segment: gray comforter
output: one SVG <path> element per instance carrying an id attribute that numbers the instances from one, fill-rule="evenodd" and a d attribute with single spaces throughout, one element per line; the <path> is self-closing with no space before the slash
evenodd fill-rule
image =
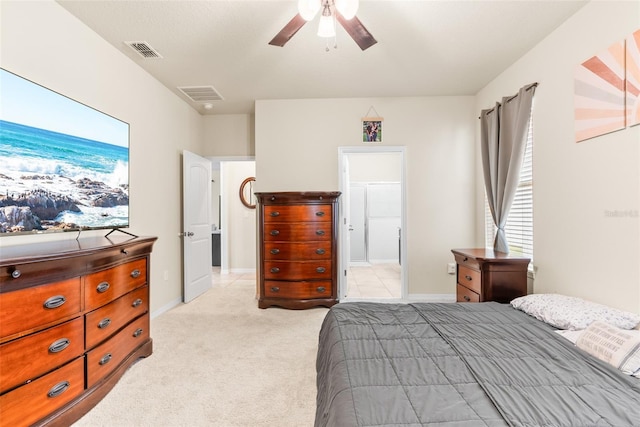
<path id="1" fill-rule="evenodd" d="M 446 426 L 450 427 L 501 426 L 640 426 L 640 380 L 625 376 L 613 368 L 584 353 L 553 332 L 553 328 L 507 305 L 492 303 L 468 304 L 442 304 L 430 303 L 408 304 L 344 303 L 335 306 L 328 312 L 320 332 L 317 362 L 317 399 L 316 426 Z"/>

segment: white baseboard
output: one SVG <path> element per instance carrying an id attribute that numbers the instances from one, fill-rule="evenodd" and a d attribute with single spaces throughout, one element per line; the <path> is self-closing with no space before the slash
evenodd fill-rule
<path id="1" fill-rule="evenodd" d="M 168 311 L 182 303 L 182 298 L 178 298 L 168 303 L 156 310 L 152 312 L 150 318 L 153 319 Z"/>
<path id="2" fill-rule="evenodd" d="M 456 302 L 456 294 L 408 294 L 407 299 L 411 302 L 423 302 L 446 303 L 452 303 Z"/>

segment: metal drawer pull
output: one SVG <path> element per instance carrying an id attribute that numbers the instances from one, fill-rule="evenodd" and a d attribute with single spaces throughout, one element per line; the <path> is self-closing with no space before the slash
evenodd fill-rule
<path id="1" fill-rule="evenodd" d="M 109 363 L 112 358 L 112 354 L 111 353 L 107 353 L 100 359 L 99 364 L 100 365 L 104 365 L 108 363 Z"/>
<path id="2" fill-rule="evenodd" d="M 321 273 L 323 273 L 327 270 L 323 267 L 317 267 L 316 270 L 316 272 Z"/>
<path id="3" fill-rule="evenodd" d="M 271 286 L 271 291 L 275 293 L 279 292 L 280 288 L 278 287 L 274 287 L 276 286 L 272 287 Z"/>
<path id="4" fill-rule="evenodd" d="M 122 249 L 121 252 L 122 254 L 127 255 L 129 254 L 127 253 L 129 253 L 127 249 Z"/>
<path id="5" fill-rule="evenodd" d="M 322 248 L 319 248 L 315 250 L 316 254 L 321 255 L 325 254 L 326 251 Z"/>
<path id="6" fill-rule="evenodd" d="M 464 257 L 463 262 L 464 262 L 468 261 L 468 257 Z"/>
<path id="7" fill-rule="evenodd" d="M 317 290 L 320 293 L 324 293 L 326 289 L 325 287 L 318 287 Z"/>
<path id="8" fill-rule="evenodd" d="M 466 302 L 469 302 L 470 301 L 470 297 L 466 295 L 464 295 L 463 298 Z"/>
<path id="9" fill-rule="evenodd" d="M 136 278 L 140 277 L 141 273 L 142 272 L 138 269 L 134 269 L 131 273 L 130 275 L 132 278 Z"/>
<path id="10" fill-rule="evenodd" d="M 49 298 L 44 302 L 43 307 L 47 309 L 53 309 L 57 308 L 61 306 L 66 302 L 66 298 L 65 297 L 61 295 L 56 295 L 58 296 L 53 296 Z"/>
<path id="11" fill-rule="evenodd" d="M 53 398 L 58 396 L 65 392 L 70 386 L 70 383 L 67 381 L 62 381 L 51 388 L 47 394 L 48 398 Z"/>
<path id="12" fill-rule="evenodd" d="M 52 343 L 49 347 L 48 349 L 50 353 L 58 353 L 62 351 L 67 348 L 70 344 L 70 340 L 66 338 L 60 338 Z"/>
<path id="13" fill-rule="evenodd" d="M 276 267 L 272 267 L 270 270 L 271 273 L 276 273 L 280 272 L 280 268 Z"/>
<path id="14" fill-rule="evenodd" d="M 105 281 L 106 282 L 102 282 L 97 285 L 96 289 L 98 293 L 103 293 L 107 291 L 110 287 L 110 285 L 109 283 Z"/>
<path id="15" fill-rule="evenodd" d="M 98 323 L 98 327 L 99 329 L 103 329 L 107 327 L 111 324 L 111 319 L 109 318 L 105 318 Z"/>
<path id="16" fill-rule="evenodd" d="M 271 248 L 270 253 L 276 255 L 274 254 L 279 254 L 280 252 L 280 250 L 278 249 L 272 249 Z"/>
<path id="17" fill-rule="evenodd" d="M 280 212 L 276 211 L 274 211 L 270 213 L 271 218 L 272 217 L 276 217 L 280 215 Z"/>
<path id="18" fill-rule="evenodd" d="M 132 307 L 136 308 L 136 307 L 140 306 L 143 302 L 142 299 L 139 298 L 137 299 L 132 303 Z"/>
<path id="19" fill-rule="evenodd" d="M 465 279 L 469 281 L 472 281 L 472 277 L 468 275 L 465 275 Z"/>
<path id="20" fill-rule="evenodd" d="M 133 336 L 135 338 L 139 337 L 143 333 L 143 329 L 141 328 L 139 328 L 134 331 Z"/>
<path id="21" fill-rule="evenodd" d="M 280 232 L 277 230 L 272 230 L 271 232 L 270 230 L 270 235 L 275 236 L 279 235 Z"/>
<path id="22" fill-rule="evenodd" d="M 20 277 L 21 275 L 21 271 L 17 269 L 15 269 L 11 274 L 12 278 L 16 279 Z"/>
<path id="23" fill-rule="evenodd" d="M 319 211 L 315 213 L 315 215 L 321 217 L 325 215 L 325 212 L 323 211 Z"/>
<path id="24" fill-rule="evenodd" d="M 316 233 L 317 235 L 321 236 L 325 234 L 325 231 L 323 230 L 317 230 Z"/>

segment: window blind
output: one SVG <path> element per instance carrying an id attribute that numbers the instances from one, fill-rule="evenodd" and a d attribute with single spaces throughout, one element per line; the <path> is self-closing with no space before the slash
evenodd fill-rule
<path id="1" fill-rule="evenodd" d="M 533 142 L 533 117 L 531 116 L 529 122 L 525 152 L 522 168 L 520 174 L 520 180 L 508 218 L 505 228 L 505 233 L 509 246 L 510 252 L 520 254 L 533 259 L 533 181 L 532 164 L 533 158 L 532 154 Z M 492 248 L 494 243 L 497 228 L 493 221 L 485 192 L 485 241 L 487 247 Z"/>

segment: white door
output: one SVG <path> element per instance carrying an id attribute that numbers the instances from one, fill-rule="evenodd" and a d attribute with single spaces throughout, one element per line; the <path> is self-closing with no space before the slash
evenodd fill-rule
<path id="1" fill-rule="evenodd" d="M 366 249 L 366 243 L 365 238 L 366 234 L 365 211 L 365 186 L 353 183 L 350 187 L 350 197 L 349 201 L 350 211 L 350 215 L 348 219 L 350 234 L 350 263 L 357 262 L 364 262 L 368 261 Z"/>
<path id="2" fill-rule="evenodd" d="M 211 233 L 211 161 L 187 151 L 183 151 L 183 267 L 184 271 L 183 284 L 183 302 L 189 302 L 212 287 L 211 267 L 212 256 Z"/>
<path id="3" fill-rule="evenodd" d="M 340 219 L 340 237 L 341 247 L 339 251 L 340 257 L 340 265 L 338 283 L 338 294 L 340 299 L 345 298 L 348 293 L 348 279 L 347 275 L 350 262 L 350 249 L 351 227 L 349 221 L 351 216 L 349 198 L 350 200 L 350 184 L 349 161 L 348 156 L 343 155 L 340 150 L 339 159 L 339 165 L 342 173 L 340 177 L 342 195 L 341 196 L 342 202 L 339 204 L 341 212 Z"/>

